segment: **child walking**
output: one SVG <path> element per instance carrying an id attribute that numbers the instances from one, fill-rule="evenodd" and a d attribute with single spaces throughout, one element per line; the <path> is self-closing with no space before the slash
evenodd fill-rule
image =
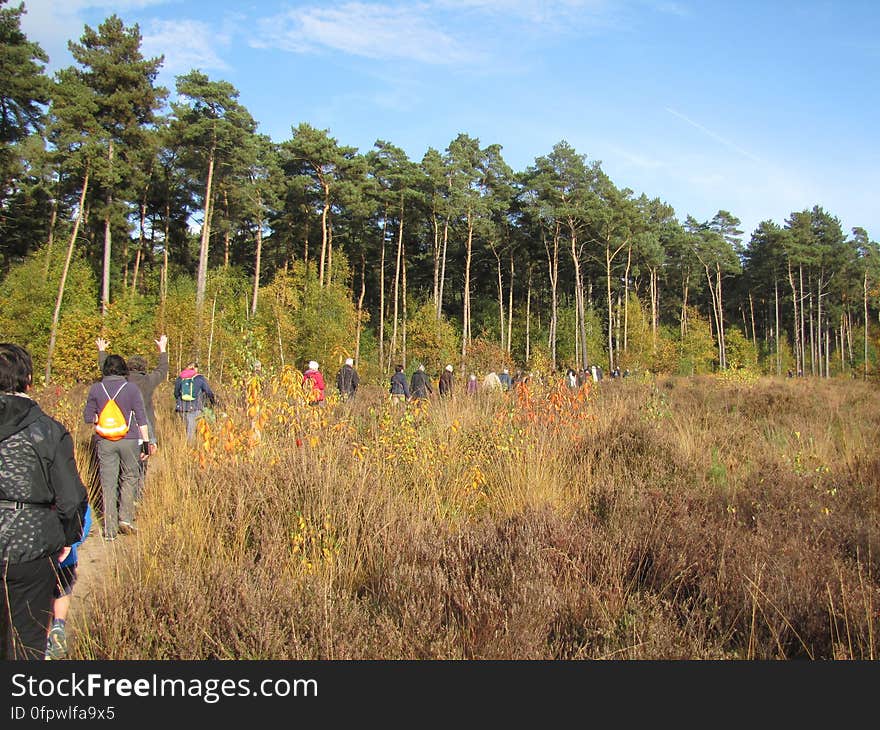
<path id="1" fill-rule="evenodd" d="M 69 552 L 57 566 L 57 581 L 54 592 L 53 617 L 52 623 L 48 633 L 44 660 L 57 660 L 65 658 L 67 654 L 66 620 L 69 608 L 74 585 L 77 578 L 78 556 L 77 549 L 87 537 L 91 529 L 92 517 L 90 504 L 86 509 L 83 524 L 82 539 L 72 545 Z"/>

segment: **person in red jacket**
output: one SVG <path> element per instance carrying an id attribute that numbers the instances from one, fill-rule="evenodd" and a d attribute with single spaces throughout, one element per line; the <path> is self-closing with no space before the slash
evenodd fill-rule
<path id="1" fill-rule="evenodd" d="M 308 368 L 303 374 L 303 386 L 306 393 L 307 402 L 311 405 L 323 405 L 325 398 L 325 382 L 322 374 L 319 369 L 319 363 L 313 360 L 308 363 Z"/>

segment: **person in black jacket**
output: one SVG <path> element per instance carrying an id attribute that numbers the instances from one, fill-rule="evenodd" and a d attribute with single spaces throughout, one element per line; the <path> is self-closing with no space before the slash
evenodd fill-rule
<path id="1" fill-rule="evenodd" d="M 0 482 L 0 659 L 43 659 L 56 582 L 55 565 L 82 536 L 82 527 L 87 505 L 87 492 L 76 468 L 72 436 L 62 424 L 45 414 L 28 394 L 32 384 L 33 366 L 29 352 L 12 343 L 1 343 L 0 348 L 0 472 L 4 476 Z"/>
<path id="2" fill-rule="evenodd" d="M 399 364 L 395 366 L 395 372 L 390 381 L 390 387 L 391 401 L 398 404 L 404 404 L 410 397 L 410 391 L 403 365 Z"/>
<path id="3" fill-rule="evenodd" d="M 439 393 L 441 397 L 451 396 L 453 387 L 453 368 L 451 364 L 447 364 L 439 379 Z"/>
<path id="4" fill-rule="evenodd" d="M 359 377 L 357 371 L 353 368 L 354 362 L 352 358 L 347 358 L 343 366 L 338 372 L 336 376 L 336 386 L 342 401 L 347 401 L 354 397 L 359 385 Z"/>
<path id="5" fill-rule="evenodd" d="M 426 375 L 424 364 L 420 364 L 418 368 L 413 374 L 411 380 L 411 391 L 413 400 L 419 400 L 428 398 L 433 391 L 430 383 Z"/>

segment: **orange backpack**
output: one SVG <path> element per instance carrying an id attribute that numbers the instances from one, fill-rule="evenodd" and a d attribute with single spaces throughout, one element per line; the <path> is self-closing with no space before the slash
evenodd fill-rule
<path id="1" fill-rule="evenodd" d="M 123 414 L 115 400 L 127 383 L 123 383 L 117 391 L 115 395 L 111 397 L 107 391 L 105 386 L 101 383 L 103 389 L 108 398 L 107 402 L 102 408 L 95 426 L 96 433 L 106 439 L 115 441 L 124 438 L 128 432 L 130 424 Z"/>

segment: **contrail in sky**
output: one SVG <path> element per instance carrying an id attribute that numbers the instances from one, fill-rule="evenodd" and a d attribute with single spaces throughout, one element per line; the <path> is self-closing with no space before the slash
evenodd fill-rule
<path id="1" fill-rule="evenodd" d="M 767 164 L 765 161 L 723 137 L 713 132 L 705 127 L 673 109 L 666 107 L 665 110 L 689 124 L 723 145 L 732 149 L 748 159 L 760 164 Z"/>

